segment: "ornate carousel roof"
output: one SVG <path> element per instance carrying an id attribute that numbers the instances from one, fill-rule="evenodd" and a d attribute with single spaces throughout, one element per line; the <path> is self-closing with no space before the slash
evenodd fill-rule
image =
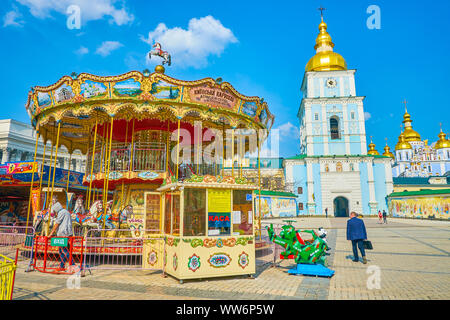
<path id="1" fill-rule="evenodd" d="M 66 146 L 70 152 L 76 149 L 86 152 L 89 133 L 95 125 L 109 122 L 112 116 L 116 120 L 135 120 L 145 122 L 154 129 L 168 129 L 168 122 L 175 122 L 180 119 L 185 127 L 193 127 L 194 121 L 201 121 L 203 127 L 222 129 L 271 129 L 275 117 L 270 113 L 267 103 L 261 98 L 254 96 L 245 96 L 235 90 L 231 84 L 220 79 L 205 78 L 197 81 L 186 81 L 176 79 L 164 74 L 164 67 L 158 65 L 152 74 L 147 69 L 143 72 L 133 71 L 117 76 L 98 76 L 86 73 L 63 77 L 54 84 L 46 87 L 39 86 L 33 87 L 29 93 L 26 108 L 33 126 L 38 129 L 45 141 L 50 140 L 54 143 L 57 123 L 60 123 L 60 144 Z"/>

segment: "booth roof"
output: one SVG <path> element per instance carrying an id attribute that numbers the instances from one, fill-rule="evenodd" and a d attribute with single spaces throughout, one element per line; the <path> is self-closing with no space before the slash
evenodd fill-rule
<path id="1" fill-rule="evenodd" d="M 406 196 L 412 196 L 431 195 L 449 195 L 450 197 L 450 189 L 439 189 L 435 190 L 429 189 L 421 189 L 423 190 L 415 191 L 411 191 L 395 192 L 391 193 L 388 197 L 393 198 L 391 197 Z"/>
<path id="2" fill-rule="evenodd" d="M 261 195 L 277 196 L 292 197 L 296 197 L 298 196 L 292 193 L 288 192 L 275 191 L 261 190 Z M 259 195 L 259 190 L 255 190 L 254 193 L 254 194 Z"/>

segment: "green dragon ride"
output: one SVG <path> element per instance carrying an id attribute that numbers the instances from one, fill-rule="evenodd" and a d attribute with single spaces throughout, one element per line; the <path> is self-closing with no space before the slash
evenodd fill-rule
<path id="1" fill-rule="evenodd" d="M 317 233 L 313 230 L 296 230 L 289 222 L 289 225 L 284 225 L 278 236 L 274 232 L 273 224 L 270 225 L 267 229 L 270 241 L 282 246 L 286 249 L 280 255 L 281 259 L 294 259 L 297 264 L 321 264 L 326 267 L 327 266 L 326 255 L 327 255 L 326 251 L 330 250 L 326 238 L 327 233 L 323 228 L 319 228 Z M 312 235 L 313 239 L 307 240 L 303 240 L 300 233 L 308 233 Z"/>

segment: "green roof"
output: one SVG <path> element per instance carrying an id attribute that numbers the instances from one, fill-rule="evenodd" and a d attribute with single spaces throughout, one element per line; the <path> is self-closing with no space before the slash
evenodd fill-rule
<path id="1" fill-rule="evenodd" d="M 408 196 L 412 196 L 429 195 L 436 195 L 443 194 L 450 195 L 450 189 L 422 189 L 419 191 L 411 191 L 395 192 L 391 193 L 388 197 Z"/>
<path id="2" fill-rule="evenodd" d="M 289 192 L 275 191 L 261 190 L 261 195 L 276 196 L 293 197 L 297 197 L 297 195 Z M 255 190 L 254 193 L 254 194 L 259 195 L 259 190 Z"/>
<path id="3" fill-rule="evenodd" d="M 309 156 L 305 154 L 300 154 L 302 155 L 297 155 L 292 157 L 284 158 L 287 160 L 295 160 L 307 158 L 330 158 L 349 157 L 364 157 L 383 158 L 390 158 L 389 156 L 375 155 L 347 155 L 349 154 L 341 155 L 319 155 Z"/>

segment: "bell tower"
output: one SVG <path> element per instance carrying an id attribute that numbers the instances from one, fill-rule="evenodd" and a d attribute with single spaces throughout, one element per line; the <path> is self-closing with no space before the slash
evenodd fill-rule
<path id="1" fill-rule="evenodd" d="M 300 123 L 300 153 L 310 156 L 331 155 L 367 155 L 363 102 L 364 97 L 357 96 L 355 86 L 355 70 L 349 70 L 345 60 L 341 55 L 333 51 L 334 44 L 327 30 L 327 25 L 323 19 L 323 8 L 319 8 L 321 12 L 321 21 L 315 47 L 316 53 L 307 63 L 301 89 L 303 96 L 299 110 L 297 115 Z"/>

